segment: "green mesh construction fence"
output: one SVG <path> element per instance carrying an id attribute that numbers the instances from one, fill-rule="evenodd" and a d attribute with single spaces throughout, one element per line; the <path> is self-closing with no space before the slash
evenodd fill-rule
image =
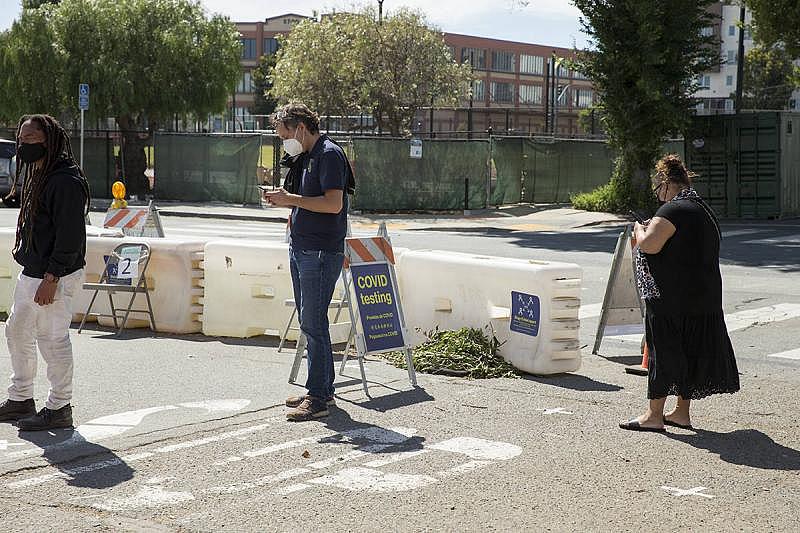
<path id="1" fill-rule="evenodd" d="M 476 141 L 456 140 L 422 140 L 421 158 L 411 157 L 411 142 L 407 139 L 355 138 L 352 142 L 352 153 L 356 179 L 356 191 L 353 208 L 363 210 L 394 211 L 436 210 L 459 210 L 465 208 L 465 190 L 468 209 L 486 208 L 488 171 L 490 157 L 489 142 L 485 140 Z"/>
<path id="2" fill-rule="evenodd" d="M 114 175 L 114 164 L 113 141 L 107 137 L 84 137 L 83 162 L 82 168 L 88 180 L 92 198 L 111 198 L 111 187 Z M 69 139 L 76 159 L 80 161 L 80 137 L 73 137 Z"/>
<path id="3" fill-rule="evenodd" d="M 523 148 L 525 140 L 521 138 L 509 138 L 493 137 L 491 141 L 492 169 L 491 205 L 498 205 L 521 203 L 523 178 L 525 174 L 525 164 Z"/>
<path id="4" fill-rule="evenodd" d="M 196 202 L 213 201 L 242 204 L 256 204 L 260 202 L 260 195 L 257 186 L 257 168 L 260 156 L 261 136 L 257 134 L 159 134 L 155 138 L 155 168 L 154 193 L 157 199 Z"/>
<path id="5" fill-rule="evenodd" d="M 525 168 L 522 201 L 534 203 L 568 203 L 572 195 L 583 192 L 588 192 L 609 181 L 613 167 L 613 154 L 604 142 L 595 142 L 564 140 L 553 142 L 538 142 L 527 138 L 523 145 L 523 157 Z"/>

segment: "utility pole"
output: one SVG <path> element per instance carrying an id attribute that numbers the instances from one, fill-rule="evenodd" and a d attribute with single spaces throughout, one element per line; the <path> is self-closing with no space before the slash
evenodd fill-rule
<path id="1" fill-rule="evenodd" d="M 379 5 L 379 25 L 383 24 L 382 23 L 382 9 L 383 1 L 385 0 L 377 0 Z"/>
<path id="2" fill-rule="evenodd" d="M 740 8 L 740 21 L 738 49 L 737 74 L 735 105 L 735 112 L 737 113 L 741 112 L 742 102 L 745 53 L 744 42 L 745 23 L 746 9 L 743 3 Z"/>

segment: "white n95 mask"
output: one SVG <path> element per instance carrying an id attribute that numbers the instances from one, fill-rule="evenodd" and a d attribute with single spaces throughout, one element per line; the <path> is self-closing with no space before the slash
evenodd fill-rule
<path id="1" fill-rule="evenodd" d="M 303 147 L 300 141 L 296 139 L 292 138 L 290 139 L 284 139 L 282 144 L 284 149 L 285 153 L 292 157 L 295 157 L 303 152 Z"/>

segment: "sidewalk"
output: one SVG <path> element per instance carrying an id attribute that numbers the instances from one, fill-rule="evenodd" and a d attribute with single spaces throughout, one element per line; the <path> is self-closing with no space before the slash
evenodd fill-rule
<path id="1" fill-rule="evenodd" d="M 381 222 L 409 229 L 416 229 L 445 224 L 454 228 L 485 227 L 500 227 L 528 231 L 539 231 L 572 229 L 598 225 L 629 223 L 627 218 L 615 214 L 587 212 L 556 204 L 519 204 L 463 213 L 362 213 L 356 210 L 350 214 L 351 223 L 358 226 L 376 226 Z M 291 209 L 276 207 L 245 206 L 217 203 L 198 203 L 156 202 L 160 215 L 166 217 L 181 217 L 280 223 L 286 222 Z M 92 210 L 101 212 L 107 209 L 108 201 L 93 201 Z"/>

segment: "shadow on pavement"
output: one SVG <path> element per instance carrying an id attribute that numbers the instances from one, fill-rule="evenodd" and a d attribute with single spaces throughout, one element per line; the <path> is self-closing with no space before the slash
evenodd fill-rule
<path id="1" fill-rule="evenodd" d="M 725 433 L 696 429 L 694 434 L 678 434 L 671 432 L 666 433 L 670 438 L 683 442 L 699 449 L 703 449 L 719 455 L 720 459 L 728 463 L 762 469 L 773 470 L 796 471 L 800 470 L 800 451 L 779 444 L 767 435 L 755 429 L 736 430 L 731 432 Z"/>
<path id="2" fill-rule="evenodd" d="M 424 447 L 425 437 L 414 435 L 409 435 L 410 431 L 399 432 L 400 428 L 386 428 L 376 425 L 353 420 L 346 411 L 334 408 L 324 422 L 326 427 L 336 432 L 333 436 L 320 439 L 319 443 L 351 443 L 355 445 L 355 449 L 375 454 L 384 453 L 393 453 L 399 451 L 410 451 L 419 450 Z"/>
<path id="3" fill-rule="evenodd" d="M 102 489 L 116 486 L 133 478 L 135 470 L 108 448 L 85 440 L 78 431 L 69 429 L 61 429 L 48 431 L 19 431 L 19 438 L 28 442 L 42 449 L 42 457 L 66 476 L 68 485 L 81 488 Z M 99 468 L 92 470 L 78 464 L 82 459 L 86 459 L 92 464 L 98 464 Z"/>
<path id="4" fill-rule="evenodd" d="M 390 389 L 395 391 L 386 395 L 370 398 L 363 401 L 352 401 L 345 398 L 340 398 L 344 401 L 363 408 L 383 412 L 389 411 L 395 409 L 426 402 L 434 401 L 436 399 L 422 388 L 418 387 L 408 390 L 400 390 Z M 371 395 L 374 391 L 374 384 L 370 391 Z M 389 388 L 384 385 L 379 386 L 383 388 Z"/>
<path id="5" fill-rule="evenodd" d="M 549 377 L 529 375 L 523 375 L 522 378 L 526 380 L 538 383 L 560 387 L 578 391 L 615 392 L 623 389 L 623 387 L 617 385 L 601 382 L 585 376 L 574 374 L 560 374 Z"/>

